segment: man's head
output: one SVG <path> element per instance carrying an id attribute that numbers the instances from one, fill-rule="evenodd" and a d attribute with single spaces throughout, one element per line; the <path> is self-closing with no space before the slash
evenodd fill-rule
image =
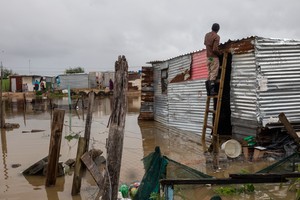
<path id="1" fill-rule="evenodd" d="M 214 23 L 212 26 L 212 31 L 217 32 L 219 31 L 220 27 L 218 23 Z"/>

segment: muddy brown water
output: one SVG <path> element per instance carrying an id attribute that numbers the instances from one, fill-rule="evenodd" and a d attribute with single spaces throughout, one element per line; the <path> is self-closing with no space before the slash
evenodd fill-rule
<path id="1" fill-rule="evenodd" d="M 71 196 L 71 192 L 73 177 L 73 171 L 67 171 L 65 176 L 57 178 L 55 187 L 45 187 L 45 176 L 25 176 L 20 173 L 34 163 L 48 155 L 51 130 L 50 122 L 51 112 L 48 108 L 49 101 L 45 100 L 38 100 L 26 103 L 25 111 L 23 101 L 16 99 L 5 100 L 6 122 L 20 124 L 20 128 L 11 130 L 1 130 L 1 142 L 2 158 L 0 162 L 0 199 L 16 200 L 20 199 L 65 200 L 97 199 L 98 189 L 92 177 L 88 173 L 83 177 L 80 195 Z M 168 127 L 153 121 L 138 121 L 140 102 L 140 96 L 128 98 L 128 112 L 126 118 L 125 136 L 120 179 L 120 183 L 129 184 L 141 180 L 144 174 L 142 158 L 153 152 L 155 147 L 159 146 L 163 154 L 176 161 L 198 170 L 216 177 L 228 177 L 228 173 L 239 173 L 243 170 L 255 172 L 269 165 L 272 161 L 249 162 L 241 159 L 227 161 L 219 172 L 211 171 L 211 166 L 206 164 L 200 144 L 200 136 Z M 66 140 L 64 136 L 84 135 L 86 110 L 81 109 L 81 102 L 78 109 L 68 110 L 67 99 L 62 99 L 53 101 L 59 108 L 66 109 L 61 146 L 61 154 L 60 161 L 64 162 L 71 158 L 75 158 L 77 149 L 78 139 Z M 111 110 L 111 101 L 109 97 L 95 100 L 91 133 L 90 148 L 103 149 L 105 157 L 105 142 L 108 135 L 107 124 Z M 288 191 L 289 183 L 281 184 L 275 183 L 273 184 L 255 184 L 255 193 L 226 196 L 222 196 L 223 199 L 296 199 L 296 191 Z M 208 200 L 215 194 L 214 190 L 220 186 L 206 186 L 200 185 L 194 186 L 175 186 L 175 199 Z"/>

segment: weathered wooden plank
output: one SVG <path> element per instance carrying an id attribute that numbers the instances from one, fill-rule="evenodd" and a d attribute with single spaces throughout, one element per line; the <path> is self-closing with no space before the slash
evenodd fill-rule
<path id="1" fill-rule="evenodd" d="M 127 99 L 128 77 L 128 65 L 125 56 L 119 56 L 118 60 L 115 64 L 115 79 L 113 95 L 113 106 L 112 113 L 110 117 L 110 124 L 108 140 L 107 149 L 107 169 L 109 173 L 105 176 L 104 190 L 103 194 L 102 199 L 117 199 L 120 172 L 123 146 L 124 134 L 125 121 L 127 108 Z"/>
<path id="2" fill-rule="evenodd" d="M 45 164 L 48 162 L 48 156 L 47 156 L 42 159 L 38 161 L 32 165 L 22 172 L 22 174 L 27 175 L 35 175 L 39 173 L 42 174 L 43 169 Z"/>
<path id="3" fill-rule="evenodd" d="M 165 185 L 189 185 L 208 184 L 238 184 L 257 183 L 278 183 L 285 182 L 289 181 L 284 177 L 283 176 L 275 177 L 271 177 L 265 176 L 267 177 L 257 178 L 258 177 L 254 178 L 224 178 L 208 179 L 204 179 L 190 180 L 185 180 L 181 179 L 181 180 L 168 179 L 164 179 L 159 182 L 164 186 Z"/>
<path id="4" fill-rule="evenodd" d="M 86 142 L 85 138 L 81 137 L 80 136 L 78 143 L 77 154 L 75 164 L 73 179 L 72 190 L 71 194 L 74 195 L 78 195 L 76 194 L 80 193 L 81 183 L 83 171 L 81 159 L 81 157 L 85 152 L 86 146 L 85 148 Z"/>
<path id="5" fill-rule="evenodd" d="M 84 136 L 86 140 L 86 147 L 85 145 L 86 150 L 85 150 L 87 153 L 89 146 L 90 134 L 91 130 L 92 116 L 93 111 L 94 97 L 94 92 L 90 92 L 89 94 L 89 98 L 88 111 L 86 120 L 85 131 Z"/>
<path id="6" fill-rule="evenodd" d="M 56 109 L 54 111 L 52 124 L 51 131 L 51 135 L 49 149 L 48 163 L 47 167 L 46 184 L 45 184 L 47 187 L 55 185 L 56 181 L 58 165 L 59 158 L 60 154 L 60 150 L 62 133 L 64 119 L 65 111 Z"/>
<path id="7" fill-rule="evenodd" d="M 279 116 L 279 118 L 281 122 L 287 130 L 288 134 L 293 137 L 293 138 L 297 143 L 299 147 L 300 144 L 300 139 L 297 134 L 293 127 L 292 126 L 289 122 L 284 113 L 280 113 Z"/>
<path id="8" fill-rule="evenodd" d="M 88 152 L 85 152 L 81 158 L 82 161 L 85 165 L 89 171 L 96 182 L 98 186 L 99 187 L 103 186 L 104 177 L 103 176 L 100 172 L 99 169 Z"/>
<path id="9" fill-rule="evenodd" d="M 293 178 L 300 177 L 300 173 L 296 172 L 294 173 L 265 173 L 249 174 L 229 174 L 229 177 L 236 179 L 254 179 L 258 178 L 262 179 L 267 178 L 282 178 L 280 177 L 289 178 Z"/>

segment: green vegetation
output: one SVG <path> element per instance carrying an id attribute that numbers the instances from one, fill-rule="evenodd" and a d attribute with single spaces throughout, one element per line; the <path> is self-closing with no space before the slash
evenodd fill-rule
<path id="1" fill-rule="evenodd" d="M 42 96 L 43 92 L 41 91 L 36 91 L 36 96 Z"/>
<path id="2" fill-rule="evenodd" d="M 8 92 L 10 88 L 10 80 L 8 79 L 3 79 L 2 82 L 2 91 L 4 92 Z"/>
<path id="3" fill-rule="evenodd" d="M 11 75 L 16 75 L 18 74 L 13 72 L 13 71 L 6 68 L 3 68 L 3 79 L 9 79 L 7 78 Z"/>
<path id="4" fill-rule="evenodd" d="M 291 183 L 289 187 L 289 190 L 292 191 L 296 191 L 296 198 L 294 199 L 299 200 L 300 198 L 300 178 L 294 178 L 296 179 L 291 179 Z"/>
<path id="5" fill-rule="evenodd" d="M 79 139 L 80 135 L 80 133 L 79 135 L 78 133 L 74 135 L 72 134 L 65 136 L 64 138 L 68 140 L 68 142 L 69 142 L 74 139 Z"/>
<path id="6" fill-rule="evenodd" d="M 80 67 L 75 67 L 77 68 L 70 68 L 65 70 L 65 74 L 69 74 L 80 73 L 84 73 L 85 72 L 84 68 Z"/>
<path id="7" fill-rule="evenodd" d="M 244 184 L 243 186 L 239 187 L 228 186 L 224 187 L 220 187 L 214 190 L 217 194 L 222 195 L 232 195 L 244 193 L 253 193 L 255 190 L 255 188 L 253 184 Z"/>
<path id="8" fill-rule="evenodd" d="M 151 193 L 150 198 L 148 199 L 155 200 L 163 200 L 164 198 L 165 197 L 161 197 L 159 193 L 153 193 L 155 192 Z"/>
<path id="9" fill-rule="evenodd" d="M 253 193 L 255 190 L 255 188 L 253 184 L 244 184 L 244 185 L 240 187 L 228 186 L 224 187 L 220 187 L 214 190 L 217 194 L 222 195 L 234 195 L 244 193 Z M 241 169 L 241 173 L 244 174 L 249 174 L 249 171 L 245 170 L 246 169 Z"/>
<path id="10" fill-rule="evenodd" d="M 58 91 L 50 92 L 48 96 L 50 98 L 55 98 L 66 97 L 67 95 L 68 94 L 63 94 L 61 90 L 56 90 Z"/>

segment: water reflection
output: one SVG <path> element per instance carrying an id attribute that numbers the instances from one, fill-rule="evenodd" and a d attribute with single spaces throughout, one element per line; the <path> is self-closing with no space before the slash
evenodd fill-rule
<path id="1" fill-rule="evenodd" d="M 2 182 L 6 183 L 9 177 L 8 174 L 7 161 L 6 163 L 7 157 L 7 148 L 6 133 L 5 129 L 1 129 L 1 142 L 2 152 L 3 168 L 3 173 L 4 181 Z M 5 184 L 3 191 L 4 190 L 3 192 L 7 192 L 9 188 L 9 185 Z"/>
<path id="2" fill-rule="evenodd" d="M 155 146 L 159 146 L 163 154 L 172 159 L 176 161 L 194 168 L 199 170 L 205 173 L 206 169 L 205 158 L 199 147 L 200 147 L 200 141 L 199 136 L 185 131 L 184 134 L 180 130 L 166 126 L 157 122 L 149 121 L 139 121 L 139 125 L 141 130 L 144 154 L 145 156 L 154 151 Z"/>
<path id="3" fill-rule="evenodd" d="M 20 123 L 20 129 L 9 130 L 9 135 L 8 139 L 5 130 L 1 135 L 1 142 L 3 162 L 0 169 L 3 172 L 0 177 L 1 183 L 1 188 L 0 199 L 4 198 L 8 199 L 21 197 L 27 199 L 94 199 L 98 194 L 96 184 L 88 172 L 83 180 L 80 195 L 72 197 L 71 191 L 73 176 L 72 172 L 66 174 L 63 179 L 58 178 L 55 187 L 47 188 L 44 186 L 45 182 L 45 177 L 19 175 L 23 171 L 38 160 L 48 155 L 51 130 L 51 125 L 52 111 L 50 108 L 50 103 L 60 109 L 66 109 L 65 115 L 63 132 L 63 136 L 61 144 L 61 154 L 60 161 L 65 161 L 76 156 L 78 140 L 78 135 L 83 136 L 85 127 L 85 121 L 87 109 L 87 100 L 78 103 L 78 108 L 69 110 L 67 97 L 50 101 L 46 99 L 27 99 L 26 105 L 23 99 L 9 99 L 4 101 L 6 118 L 6 122 L 11 123 Z M 137 122 L 137 118 L 140 101 L 140 96 L 130 96 L 128 102 L 128 116 L 126 120 L 125 137 L 120 181 L 128 183 L 141 179 L 143 175 L 143 167 L 141 161 L 143 154 L 141 142 L 141 134 Z M 111 98 L 96 98 L 93 109 L 93 118 L 91 130 L 91 135 L 90 148 L 96 148 L 104 151 L 104 156 L 106 156 L 105 147 L 106 140 L 108 133 L 107 123 L 111 112 Z M 12 168 L 6 163 L 19 163 L 22 165 L 18 168 Z M 45 130 L 40 132 L 35 132 L 31 130 Z M 6 155 L 9 149 L 11 155 Z M 68 136 L 72 136 L 71 140 Z"/>

